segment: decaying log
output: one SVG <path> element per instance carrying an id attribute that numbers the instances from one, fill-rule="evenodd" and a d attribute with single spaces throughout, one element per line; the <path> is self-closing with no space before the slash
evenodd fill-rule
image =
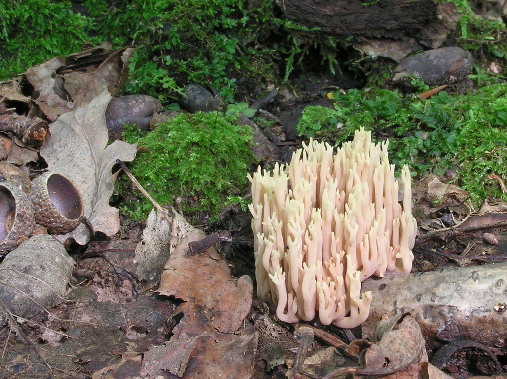
<path id="1" fill-rule="evenodd" d="M 459 18 L 456 8 L 452 3 L 440 4 L 435 0 L 278 0 L 277 3 L 287 18 L 310 29 L 316 28 L 315 36 L 329 36 L 350 42 L 362 49 L 368 54 L 388 57 L 398 61 L 408 54 L 424 47 L 433 48 L 439 47 L 454 28 Z"/>
<path id="2" fill-rule="evenodd" d="M 376 323 L 385 315 L 391 316 L 409 311 L 417 320 L 427 341 L 427 347 L 431 348 L 441 342 L 447 342 L 456 339 L 469 339 L 502 350 L 504 355 L 507 350 L 504 339 L 507 334 L 507 263 L 500 263 L 458 268 L 449 267 L 433 272 L 405 274 L 390 274 L 381 279 L 375 280 L 369 279 L 363 282 L 362 291 L 372 291 L 372 300 L 369 319 L 363 325 L 363 337 L 369 337 L 373 333 Z"/>
<path id="3" fill-rule="evenodd" d="M 419 33 L 436 15 L 437 6 L 433 0 L 376 0 L 372 1 L 366 0 L 282 0 L 278 2 L 287 17 L 311 28 L 319 27 L 322 32 L 345 38 L 352 36 L 362 36 L 368 38 L 383 38 L 398 39 Z"/>

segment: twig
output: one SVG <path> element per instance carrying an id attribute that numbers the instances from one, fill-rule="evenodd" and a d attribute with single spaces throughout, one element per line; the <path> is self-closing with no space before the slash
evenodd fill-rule
<path id="1" fill-rule="evenodd" d="M 146 191 L 127 167 L 123 161 L 117 159 L 116 161 L 120 166 L 121 168 L 140 192 L 148 199 L 162 216 L 168 221 L 169 225 L 172 225 L 173 220 L 169 217 L 174 215 L 171 210 L 164 208 L 153 199 L 150 194 Z"/>
<path id="2" fill-rule="evenodd" d="M 2 349 L 2 353 L 0 357 L 0 361 L 3 361 L 5 357 L 5 353 L 7 349 L 8 344 L 10 337 L 10 336 L 12 333 L 12 328 L 9 328 L 7 338 L 6 336 L 4 348 Z"/>
<path id="3" fill-rule="evenodd" d="M 498 181 L 500 186 L 503 193 L 507 193 L 507 189 L 504 183 L 504 182 L 498 175 L 494 174 L 490 174 L 488 177 L 488 179 L 494 179 Z"/>
<path id="4" fill-rule="evenodd" d="M 222 242 L 232 242 L 232 237 L 229 231 L 224 230 L 220 230 L 198 241 L 194 241 L 189 243 L 188 248 L 188 255 L 196 255 L 201 253 L 205 251 L 210 247 L 217 243 Z"/>
<path id="5" fill-rule="evenodd" d="M 415 249 L 424 254 L 430 254 L 440 256 L 446 259 L 455 263 L 461 267 L 468 265 L 475 261 L 488 263 L 495 262 L 502 262 L 507 261 L 507 255 L 493 255 L 471 256 L 466 256 L 455 254 L 444 253 L 435 249 L 432 249 L 421 251 L 421 249 L 416 247 Z"/>
<path id="6" fill-rule="evenodd" d="M 436 94 L 447 87 L 448 85 L 446 84 L 429 90 L 420 94 L 419 93 L 419 98 L 422 99 L 427 99 Z"/>
<path id="7" fill-rule="evenodd" d="M 435 237 L 442 237 L 442 234 L 445 234 L 445 238 L 453 237 L 456 236 L 481 230 L 507 226 L 507 220 L 502 220 L 504 221 L 500 221 L 482 225 L 465 227 L 461 227 L 462 222 L 458 225 L 453 227 L 445 228 L 429 232 L 426 234 L 417 238 L 417 242 L 424 242 Z"/>
<path id="8" fill-rule="evenodd" d="M 331 346 L 338 348 L 347 348 L 348 346 L 347 344 L 332 334 L 329 333 L 321 329 L 310 326 L 313 330 L 314 334 L 316 338 L 318 338 Z"/>
<path id="9" fill-rule="evenodd" d="M 312 327 L 303 326 L 296 329 L 295 336 L 300 342 L 297 351 L 293 366 L 288 376 L 291 379 L 296 377 L 301 368 L 308 353 L 308 349 L 314 341 L 314 331 Z"/>

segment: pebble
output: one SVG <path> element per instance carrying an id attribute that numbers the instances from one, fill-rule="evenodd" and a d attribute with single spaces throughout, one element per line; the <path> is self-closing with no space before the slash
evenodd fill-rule
<path id="1" fill-rule="evenodd" d="M 485 232 L 482 237 L 485 242 L 491 245 L 498 245 L 499 242 L 496 236 L 493 233 Z"/>
<path id="2" fill-rule="evenodd" d="M 223 105 L 223 100 L 219 94 L 212 90 L 213 93 L 204 87 L 200 85 L 196 84 L 189 84 L 185 89 L 185 97 L 182 102 L 182 107 L 192 113 L 195 113 L 201 111 L 203 112 L 216 111 L 221 109 Z"/>
<path id="3" fill-rule="evenodd" d="M 138 94 L 134 95 L 129 95 L 113 98 L 108 105 L 105 113 L 107 126 L 110 140 L 121 138 L 123 130 L 123 124 L 129 124 L 136 125 L 142 130 L 149 130 L 150 121 L 153 115 L 162 109 L 162 105 L 159 100 L 151 96 Z"/>
<path id="4" fill-rule="evenodd" d="M 433 86 L 458 82 L 467 78 L 467 75 L 471 73 L 473 68 L 473 59 L 470 53 L 458 47 L 446 47 L 429 50 L 403 59 L 394 70 L 393 82 L 406 85 L 410 82 L 410 76 L 420 77 L 427 85 Z"/>

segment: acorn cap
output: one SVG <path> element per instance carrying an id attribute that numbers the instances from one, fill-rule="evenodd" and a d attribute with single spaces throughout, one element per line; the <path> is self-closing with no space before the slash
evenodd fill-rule
<path id="1" fill-rule="evenodd" d="M 46 172 L 33 180 L 30 192 L 30 199 L 33 204 L 35 216 L 37 223 L 46 227 L 50 233 L 63 234 L 71 231 L 77 227 L 83 212 L 83 205 L 79 192 L 71 181 L 63 175 L 49 172 Z"/>
<path id="2" fill-rule="evenodd" d="M 30 237 L 35 224 L 34 213 L 32 204 L 29 199 L 27 194 L 18 187 L 4 181 L 0 183 L 0 256 L 5 255 Z"/>

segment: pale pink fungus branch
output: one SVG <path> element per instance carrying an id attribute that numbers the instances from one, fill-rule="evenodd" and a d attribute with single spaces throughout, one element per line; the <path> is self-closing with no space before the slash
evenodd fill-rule
<path id="1" fill-rule="evenodd" d="M 411 250 L 414 246 L 417 224 L 412 214 L 410 173 L 407 167 L 403 167 L 400 181 L 395 178 L 394 166 L 389 164 L 387 151 L 388 143 L 372 144 L 370 131 L 358 130 L 352 142 L 346 142 L 335 152 L 330 145 L 312 140 L 294 153 L 288 166 L 275 165 L 273 172 L 259 170 L 249 177 L 252 185 L 252 203 L 249 208 L 253 217 L 252 221 L 256 266 L 257 292 L 259 297 L 274 301 L 277 305 L 277 316 L 280 320 L 292 323 L 302 320 L 311 320 L 317 316 L 324 325 L 332 323 L 340 327 L 351 328 L 363 323 L 368 316 L 371 299 L 371 293 L 361 294 L 361 282 L 372 275 L 383 276 L 386 271 L 410 272 L 414 255 Z M 403 190 L 402 205 L 398 202 L 399 181 Z"/>

